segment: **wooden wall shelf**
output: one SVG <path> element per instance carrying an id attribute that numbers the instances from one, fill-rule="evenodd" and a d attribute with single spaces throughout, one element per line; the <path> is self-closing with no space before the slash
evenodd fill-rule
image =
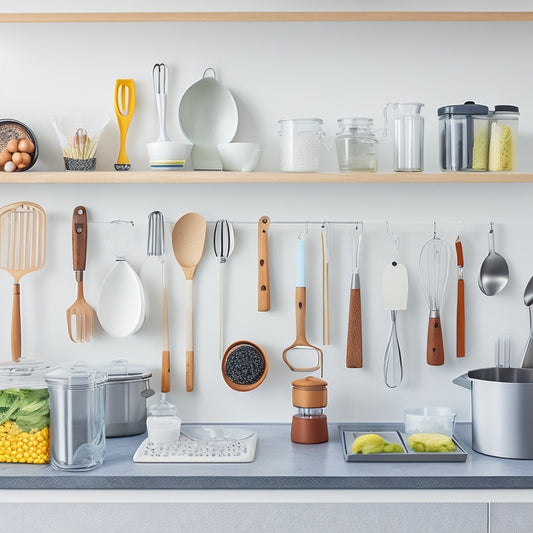
<path id="1" fill-rule="evenodd" d="M 0 13 L 0 23 L 61 23 L 110 22 L 115 23 L 126 22 L 302 22 L 383 21 L 418 22 L 439 21 L 462 22 L 490 22 L 533 21 L 533 11 L 520 12 L 466 11 L 317 11 L 313 12 L 299 11 L 236 12 L 93 12 L 75 13 L 71 12 L 23 13 Z"/>
<path id="2" fill-rule="evenodd" d="M 30 171 L 15 173 L 0 172 L 0 185 L 4 183 L 15 184 L 19 183 L 30 184 L 113 184 L 118 183 L 131 184 L 172 183 L 179 184 L 246 183 L 250 184 L 257 183 L 415 183 L 419 184 L 426 183 L 533 183 L 533 173 L 506 173 L 484 172 L 442 173 L 305 173 L 259 172 L 246 173 L 214 171 L 130 171 L 126 172 L 108 171 L 86 172 L 37 172 Z"/>

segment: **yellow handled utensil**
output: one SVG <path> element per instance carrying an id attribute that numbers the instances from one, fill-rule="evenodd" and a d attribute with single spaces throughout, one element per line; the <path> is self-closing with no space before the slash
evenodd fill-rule
<path id="1" fill-rule="evenodd" d="M 126 152 L 126 139 L 127 133 L 135 108 L 135 85 L 133 79 L 117 79 L 115 85 L 115 96 L 114 103 L 115 111 L 119 127 L 120 137 L 120 146 L 117 163 L 115 165 L 115 170 L 120 171 L 126 171 L 130 169 L 130 164 Z"/>

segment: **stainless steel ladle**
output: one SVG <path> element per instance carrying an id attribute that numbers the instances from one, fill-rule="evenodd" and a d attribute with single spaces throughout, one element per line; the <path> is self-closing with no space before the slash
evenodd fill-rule
<path id="1" fill-rule="evenodd" d="M 478 283 L 479 287 L 484 294 L 488 296 L 493 296 L 500 292 L 507 284 L 509 277 L 509 270 L 506 260 L 494 250 L 494 223 L 490 221 L 490 229 L 488 235 L 489 253 L 481 265 Z"/>

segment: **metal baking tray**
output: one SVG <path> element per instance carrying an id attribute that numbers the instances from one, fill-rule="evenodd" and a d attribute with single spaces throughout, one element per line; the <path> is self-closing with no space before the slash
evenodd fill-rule
<path id="1" fill-rule="evenodd" d="M 400 430 L 390 429 L 384 430 L 358 424 L 344 424 L 339 426 L 341 441 L 344 457 L 347 462 L 458 462 L 462 462 L 466 461 L 467 453 L 458 442 L 454 435 L 452 439 L 456 446 L 456 451 L 452 452 L 414 452 L 407 444 L 408 435 Z M 366 433 L 374 433 L 379 435 L 389 442 L 400 444 L 404 450 L 404 453 L 395 453 L 355 454 L 351 453 L 353 443 L 356 438 Z"/>

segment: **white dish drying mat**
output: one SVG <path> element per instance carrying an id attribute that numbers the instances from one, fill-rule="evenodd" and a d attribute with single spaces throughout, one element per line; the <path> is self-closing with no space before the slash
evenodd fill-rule
<path id="1" fill-rule="evenodd" d="M 134 462 L 183 463 L 201 462 L 210 463 L 233 462 L 250 462 L 254 460 L 257 441 L 257 432 L 251 432 L 244 438 L 230 438 L 196 439 L 182 433 L 177 441 L 161 444 L 155 444 L 146 439 L 141 444 L 133 456 Z"/>

